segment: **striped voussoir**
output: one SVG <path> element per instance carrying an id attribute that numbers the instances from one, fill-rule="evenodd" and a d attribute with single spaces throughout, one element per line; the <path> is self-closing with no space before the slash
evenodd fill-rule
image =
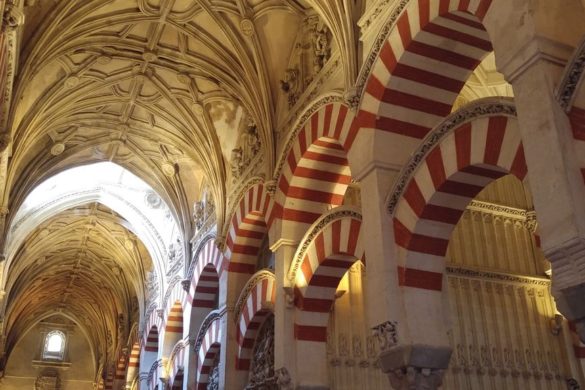
<path id="1" fill-rule="evenodd" d="M 217 318 L 209 325 L 202 340 L 202 343 L 198 352 L 198 368 L 199 366 L 197 377 L 198 389 L 203 390 L 207 389 L 209 375 L 213 367 L 213 364 L 217 355 L 220 351 L 221 347 L 221 318 Z"/>
<path id="2" fill-rule="evenodd" d="M 192 307 L 213 308 L 215 305 L 216 297 L 219 292 L 219 281 L 223 268 L 224 257 L 215 244 L 213 240 L 207 240 L 199 253 L 194 271 L 190 289 L 190 295 L 192 298 Z"/>
<path id="3" fill-rule="evenodd" d="M 249 370 L 250 366 L 252 351 L 256 337 L 258 331 L 267 316 L 272 315 L 275 301 L 275 296 L 276 290 L 275 279 L 273 275 L 267 275 L 261 279 L 259 279 L 249 292 L 237 321 L 238 325 L 236 338 L 238 343 L 238 358 L 236 362 L 236 368 L 240 370 Z"/>
<path id="4" fill-rule="evenodd" d="M 126 376 L 126 383 L 131 383 L 135 377 L 139 375 L 140 353 L 140 346 L 138 342 L 135 342 L 132 347 L 128 360 L 128 366 Z"/>
<path id="5" fill-rule="evenodd" d="M 177 346 L 171 355 L 171 359 L 168 364 L 169 380 L 169 387 L 172 389 L 182 389 L 183 385 L 183 381 L 185 362 L 185 348 L 182 344 Z"/>
<path id="6" fill-rule="evenodd" d="M 170 309 L 170 310 L 166 319 L 165 328 L 165 334 L 169 334 L 171 333 L 180 335 L 182 338 L 183 330 L 183 308 L 181 302 L 177 300 Z"/>
<path id="7" fill-rule="evenodd" d="M 119 386 L 123 385 L 125 381 L 126 377 L 126 356 L 122 355 L 121 355 L 118 360 L 116 366 L 115 374 L 114 379 L 115 383 Z"/>
<path id="8" fill-rule="evenodd" d="M 105 386 L 104 386 L 106 390 L 113 390 L 114 384 L 114 374 L 110 371 L 109 371 L 106 376 L 105 382 Z"/>
<path id="9" fill-rule="evenodd" d="M 271 216 L 271 199 L 265 190 L 263 184 L 257 184 L 249 188 L 244 194 L 232 217 L 226 241 L 226 256 L 229 260 L 227 268 L 229 272 L 253 274 L 256 269 L 257 256 L 261 245 L 272 222 L 273 216 Z"/>
<path id="10" fill-rule="evenodd" d="M 490 7 L 492 0 L 411 0 L 401 14 L 380 50 L 379 56 L 373 66 L 365 88 L 358 116 L 361 127 L 377 129 L 404 136 L 421 139 L 428 133 L 446 116 L 451 112 L 453 104 L 469 76 L 481 61 L 492 49 L 490 39 L 481 22 Z"/>
<path id="11" fill-rule="evenodd" d="M 148 352 L 158 352 L 160 330 L 162 329 L 162 320 L 158 314 L 156 310 L 152 310 L 149 316 L 147 324 L 145 328 L 149 330 L 146 332 L 143 340 L 144 350 Z"/>
<path id="12" fill-rule="evenodd" d="M 346 216 L 334 219 L 324 226 L 311 241 L 306 250 L 300 266 L 296 273 L 295 304 L 300 309 L 295 320 L 295 338 L 301 340 L 325 342 L 330 310 L 334 302 L 336 289 L 340 281 L 350 267 L 358 260 L 365 260 L 365 254 L 360 236 L 361 228 L 361 219 Z"/>
<path id="13" fill-rule="evenodd" d="M 311 116 L 300 130 L 291 148 L 287 153 L 287 157 L 278 180 L 277 209 L 283 224 L 282 237 L 293 237 L 304 230 L 332 206 L 337 206 L 341 204 L 347 187 L 351 180 L 351 175 L 346 154 L 352 144 L 359 129 L 353 113 L 344 105 L 340 103 L 331 103 L 322 107 Z"/>
<path id="14" fill-rule="evenodd" d="M 418 165 L 411 176 L 397 205 L 393 220 L 396 243 L 399 249 L 399 282 L 401 286 L 434 291 L 442 291 L 442 276 L 444 268 L 444 258 L 452 231 L 469 202 L 484 188 L 494 180 L 510 173 L 523 180 L 527 171 L 523 149 L 516 118 L 494 115 L 487 117 L 482 117 L 463 124 L 444 136 Z"/>
<path id="15" fill-rule="evenodd" d="M 144 344 L 144 350 L 147 352 L 158 352 L 159 338 L 159 333 L 157 325 L 153 325 L 149 331 L 146 337 Z"/>

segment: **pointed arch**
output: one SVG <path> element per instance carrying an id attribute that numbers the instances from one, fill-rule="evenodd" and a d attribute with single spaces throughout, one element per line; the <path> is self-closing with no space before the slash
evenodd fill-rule
<path id="1" fill-rule="evenodd" d="M 361 126 L 415 139 L 423 139 L 451 110 L 454 102 L 469 76 L 485 56 L 494 49 L 482 22 L 493 0 L 412 0 L 401 4 L 400 12 L 380 47 L 365 84 L 360 105 L 359 119 Z"/>
<path id="2" fill-rule="evenodd" d="M 238 344 L 238 353 L 236 363 L 236 369 L 243 370 L 249 370 L 250 368 L 252 349 L 255 342 L 257 333 L 267 316 L 274 313 L 274 309 L 276 290 L 276 282 L 274 274 L 269 271 L 263 270 L 255 274 L 248 282 L 244 288 L 236 304 L 235 315 L 237 326 L 236 340 Z"/>
<path id="3" fill-rule="evenodd" d="M 325 342 L 330 309 L 334 301 L 336 289 L 341 279 L 347 271 L 356 261 L 361 260 L 365 262 L 365 254 L 361 238 L 361 214 L 355 209 L 348 207 L 342 207 L 332 210 L 316 221 L 309 230 L 301 242 L 292 262 L 288 277 L 295 285 L 295 305 L 300 310 L 295 322 L 295 339 L 300 340 Z"/>

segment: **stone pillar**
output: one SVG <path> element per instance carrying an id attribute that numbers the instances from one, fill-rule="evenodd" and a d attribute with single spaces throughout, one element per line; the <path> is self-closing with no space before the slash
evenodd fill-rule
<path id="1" fill-rule="evenodd" d="M 384 151 L 384 145 L 393 142 L 385 139 L 384 133 L 375 135 L 371 129 L 362 129 L 349 156 L 354 179 L 359 181 L 362 200 L 362 236 L 367 237 L 366 252 L 366 313 L 368 322 L 378 341 L 380 365 L 383 372 L 388 375 L 391 386 L 396 389 L 437 389 L 441 385 L 444 372 L 448 365 L 451 353 L 446 336 L 446 329 L 443 316 L 436 318 L 435 314 L 429 314 L 428 322 L 410 321 L 409 317 L 417 318 L 410 313 L 418 308 L 405 304 L 405 293 L 399 284 L 398 271 L 398 260 L 391 217 L 387 210 L 387 198 L 401 169 L 403 161 L 389 161 L 395 157 Z M 370 148 L 372 153 L 363 153 Z M 356 156 L 352 151 L 357 150 Z"/>
<path id="2" fill-rule="evenodd" d="M 275 319 L 274 354 L 274 367 L 278 377 L 278 382 L 284 389 L 294 388 L 297 382 L 296 357 L 296 342 L 294 335 L 295 312 L 293 291 L 294 287 L 293 283 L 287 279 L 287 274 L 292 260 L 299 242 L 281 239 L 274 243 L 270 249 L 274 253 L 275 259 L 275 265 L 276 287 L 274 311 Z"/>
<path id="3" fill-rule="evenodd" d="M 242 389 L 245 387 L 248 375 L 248 371 L 237 370 L 236 364 L 238 351 L 237 332 L 237 328 L 234 308 L 235 304 L 232 304 L 227 307 L 226 312 L 222 317 L 221 322 L 222 331 L 220 365 L 220 370 L 223 368 L 223 373 L 220 371 L 220 388 L 231 389 Z"/>
<path id="4" fill-rule="evenodd" d="M 185 348 L 184 364 L 183 383 L 183 389 L 188 390 L 195 389 L 197 378 L 197 356 L 194 349 L 196 341 L 197 334 L 192 332 L 189 336 L 189 344 Z"/>
<path id="5" fill-rule="evenodd" d="M 585 341 L 585 304 L 582 298 L 585 293 L 585 188 L 574 146 L 575 142 L 569 120 L 557 101 L 555 92 L 564 68 L 563 57 L 567 59 L 571 52 L 556 43 L 535 38 L 526 48 L 501 68 L 514 90 L 519 122 L 528 169 L 530 188 L 534 201 L 543 250 L 552 266 L 552 284 L 558 310 L 570 320 L 575 322 L 581 339 Z"/>

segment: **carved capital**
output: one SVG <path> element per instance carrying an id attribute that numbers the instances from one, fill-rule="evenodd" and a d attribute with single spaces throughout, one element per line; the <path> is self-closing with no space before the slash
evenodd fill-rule
<path id="1" fill-rule="evenodd" d="M 405 346 L 396 346 L 380 353 L 379 362 L 382 371 L 388 375 L 391 385 L 395 389 L 438 389 L 442 383 L 443 375 L 449 364 L 452 351 L 450 347 L 422 345 L 407 345 Z"/>
<path id="2" fill-rule="evenodd" d="M 162 319 L 164 316 L 164 310 L 162 309 L 157 309 L 156 312 L 158 316 L 158 317 Z"/>
<path id="3" fill-rule="evenodd" d="M 279 389 L 284 390 L 290 390 L 294 389 L 291 377 L 286 367 L 282 367 L 280 368 L 275 370 L 275 375 L 277 378 L 277 383 L 279 387 Z"/>
<path id="4" fill-rule="evenodd" d="M 264 187 L 269 195 L 273 197 L 276 193 L 277 188 L 277 184 L 276 180 L 269 180 L 264 183 Z"/>
<path id="5" fill-rule="evenodd" d="M 387 321 L 372 328 L 373 334 L 378 342 L 379 350 L 383 352 L 388 350 L 393 347 L 398 343 L 397 325 L 397 321 Z"/>
<path id="6" fill-rule="evenodd" d="M 426 390 L 437 389 L 441 386 L 445 370 L 441 369 L 432 369 L 409 366 L 404 368 L 398 369 L 389 373 L 388 374 L 391 385 L 394 389 L 411 389 L 415 390 L 424 389 Z"/>
<path id="7" fill-rule="evenodd" d="M 181 284 L 184 290 L 188 293 L 190 289 L 191 283 L 192 282 L 188 279 L 183 279 L 181 282 Z"/>

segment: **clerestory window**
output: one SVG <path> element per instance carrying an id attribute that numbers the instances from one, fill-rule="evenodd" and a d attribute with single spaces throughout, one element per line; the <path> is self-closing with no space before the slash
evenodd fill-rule
<path id="1" fill-rule="evenodd" d="M 46 335 L 43 353 L 43 359 L 58 360 L 63 360 L 64 356 L 65 347 L 66 339 L 64 333 L 60 331 L 56 330 L 50 332 Z"/>

